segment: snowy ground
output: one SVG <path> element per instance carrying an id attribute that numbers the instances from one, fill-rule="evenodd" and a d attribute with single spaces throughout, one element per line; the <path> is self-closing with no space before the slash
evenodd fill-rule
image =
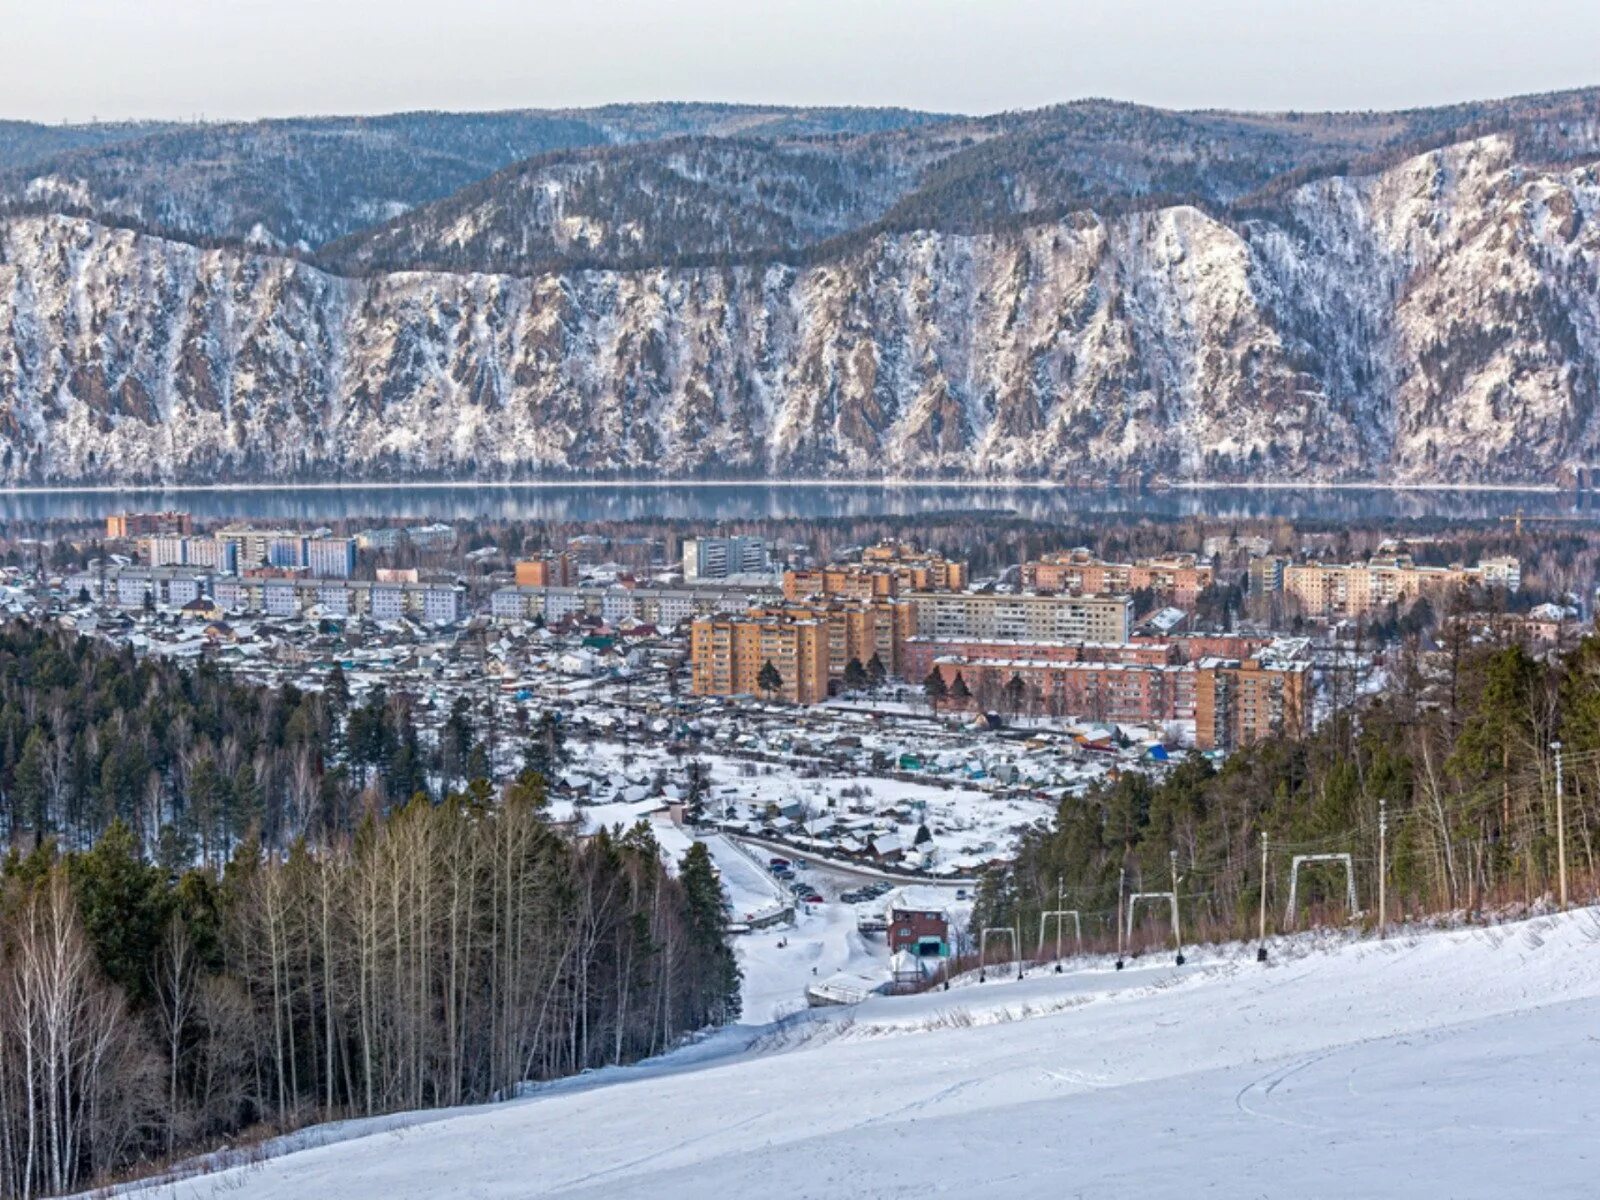
<path id="1" fill-rule="evenodd" d="M 807 820 L 848 831 L 837 841 L 858 851 L 869 836 L 896 835 L 909 849 L 920 827 L 928 827 L 932 851 L 930 869 L 968 876 L 981 864 L 1011 851 L 1019 829 L 1054 814 L 1056 803 L 1021 790 L 896 779 L 783 764 L 753 763 L 708 751 L 693 757 L 707 771 L 708 803 L 716 818 L 759 830 L 769 806 L 803 808 Z M 654 783 L 662 778 L 681 786 L 685 771 L 684 762 L 669 755 L 664 747 L 594 739 L 582 746 L 583 772 L 616 788 L 616 795 L 636 798 L 581 806 L 587 826 L 630 824 L 638 811 L 624 807 L 660 795 Z M 1097 762 L 1081 768 L 1085 779 L 1110 768 Z M 556 815 L 565 817 L 571 811 L 565 802 L 557 802 Z"/>
<path id="2" fill-rule="evenodd" d="M 265 1164 L 161 1188 L 174 1197 L 451 1197 L 959 1196 L 1034 1197 L 1593 1197 L 1600 1155 L 1592 1134 L 1600 1103 L 1600 913 L 1589 910 L 1486 930 L 1409 936 L 1384 942 L 1305 939 L 1278 947 L 1270 967 L 1257 966 L 1249 946 L 1197 952 L 1184 969 L 1151 959 L 1114 973 L 1106 963 L 912 997 L 802 1014 L 774 1027 L 729 1029 L 662 1060 L 543 1087 L 524 1100 L 295 1153 Z M 744 942 L 752 1019 L 770 1016 L 788 982 L 810 973 L 798 950 L 847 963 L 854 931 L 831 912 L 780 950 L 759 939 Z"/>

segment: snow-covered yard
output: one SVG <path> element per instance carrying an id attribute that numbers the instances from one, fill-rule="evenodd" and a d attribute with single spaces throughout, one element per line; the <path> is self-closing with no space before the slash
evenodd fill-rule
<path id="1" fill-rule="evenodd" d="M 540 1088 L 523 1100 L 351 1140 L 163 1189 L 160 1195 L 275 1200 L 321 1195 L 350 1197 L 685 1197 L 782 1195 L 787 1197 L 1004 1196 L 1590 1197 L 1597 1193 L 1593 1123 L 1600 1114 L 1600 914 L 1587 910 L 1490 929 L 1398 936 L 1385 942 L 1306 938 L 1277 947 L 1270 966 L 1257 966 L 1250 946 L 1201 950 L 1180 970 L 1163 957 L 1115 973 L 1103 962 L 1017 981 L 958 982 L 951 990 L 803 1014 L 773 1026 L 730 1028 L 664 1059 Z M 748 944 L 752 1018 L 767 1019 L 788 982 L 810 970 L 790 947 Z M 850 930 L 831 916 L 815 939 L 817 961 L 848 961 Z"/>

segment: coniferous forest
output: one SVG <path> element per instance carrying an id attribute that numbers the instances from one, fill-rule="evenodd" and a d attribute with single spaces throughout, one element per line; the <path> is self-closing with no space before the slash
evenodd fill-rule
<path id="1" fill-rule="evenodd" d="M 1390 686 L 1378 696 L 1341 695 L 1333 678 L 1334 712 L 1305 740 L 1269 739 L 1232 755 L 1220 766 L 1192 756 L 1158 779 L 1131 772 L 1061 805 L 1055 821 L 1024 833 L 1014 861 L 986 875 L 980 887 L 974 926 L 1015 927 L 1026 949 L 1057 934 L 1044 912 L 1079 910 L 1085 935 L 1108 949 L 1113 943 L 1120 895 L 1167 892 L 1176 873 L 1181 922 L 1193 938 L 1249 938 L 1257 934 L 1263 883 L 1267 892 L 1268 932 L 1350 919 L 1343 862 L 1311 862 L 1302 868 L 1293 915 L 1287 907 L 1293 860 L 1298 855 L 1350 854 L 1360 913 L 1369 922 L 1377 917 L 1379 861 L 1385 866 L 1387 919 L 1457 917 L 1522 910 L 1560 901 L 1562 833 L 1571 901 L 1592 897 L 1600 887 L 1600 638 L 1589 634 L 1569 654 L 1535 657 L 1521 645 L 1469 646 L 1462 626 L 1445 626 L 1443 653 L 1427 668 L 1414 642 L 1396 657 Z M 1164 900 L 1136 914 L 1133 946 L 1171 944 Z M 1556 748 L 1562 752 L 1558 795 Z"/>
<path id="2" fill-rule="evenodd" d="M 655 1054 L 692 1031 L 738 1015 L 738 972 L 727 944 L 720 886 L 702 846 L 670 874 L 646 829 L 578 841 L 546 819 L 544 778 L 532 765 L 503 791 L 423 756 L 403 702 L 379 695 L 356 707 L 338 686 L 318 695 L 246 687 L 204 667 L 192 672 L 21 623 L 0 629 L 0 740 L 10 854 L 0 874 L 0 1198 L 39 1196 L 118 1177 L 240 1136 L 292 1128 L 316 1119 L 497 1099 L 521 1084 Z M 444 755 L 471 761 L 471 730 L 460 722 Z M 430 795 L 429 778 L 460 780 L 461 786 Z"/>

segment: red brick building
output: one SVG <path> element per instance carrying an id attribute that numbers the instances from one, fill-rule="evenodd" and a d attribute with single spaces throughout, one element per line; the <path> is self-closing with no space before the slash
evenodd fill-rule
<path id="1" fill-rule="evenodd" d="M 952 658 L 937 659 L 934 665 L 944 679 L 946 696 L 941 706 L 959 711 L 1016 711 L 1055 717 L 1147 724 L 1194 718 L 1196 698 L 1196 668 L 1190 665 L 1086 662 L 1053 662 L 1027 658 Z M 1015 652 L 1028 653 L 1029 647 L 1011 647 Z"/>
<path id="2" fill-rule="evenodd" d="M 949 915 L 942 895 L 934 889 L 925 887 L 907 887 L 891 896 L 887 909 L 887 941 L 891 955 L 902 950 L 920 957 L 948 957 L 951 952 Z"/>

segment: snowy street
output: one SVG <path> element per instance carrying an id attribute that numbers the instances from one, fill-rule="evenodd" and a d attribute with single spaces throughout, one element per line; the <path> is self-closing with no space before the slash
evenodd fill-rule
<path id="1" fill-rule="evenodd" d="M 1308 1196 L 1578 1197 L 1595 1195 L 1592 1126 L 1600 1111 L 1600 916 L 1587 910 L 1503 927 L 1352 942 L 1308 938 L 1276 947 L 1271 966 L 1258 967 L 1250 947 L 1198 951 L 1181 971 L 1163 959 L 1007 980 L 805 1014 L 772 1028 L 731 1028 L 665 1059 L 541 1088 L 525 1100 L 299 1153 L 160 1191 L 161 1196 L 198 1197 L 237 1193 L 251 1200 L 337 1194 L 349 1197 L 688 1197 L 778 1194 L 789 1196 Z M 758 1022 L 779 1009 L 815 956 L 825 965 L 849 961 L 854 933 L 837 905 L 777 950 L 764 934 L 744 940 L 748 1018 Z"/>

